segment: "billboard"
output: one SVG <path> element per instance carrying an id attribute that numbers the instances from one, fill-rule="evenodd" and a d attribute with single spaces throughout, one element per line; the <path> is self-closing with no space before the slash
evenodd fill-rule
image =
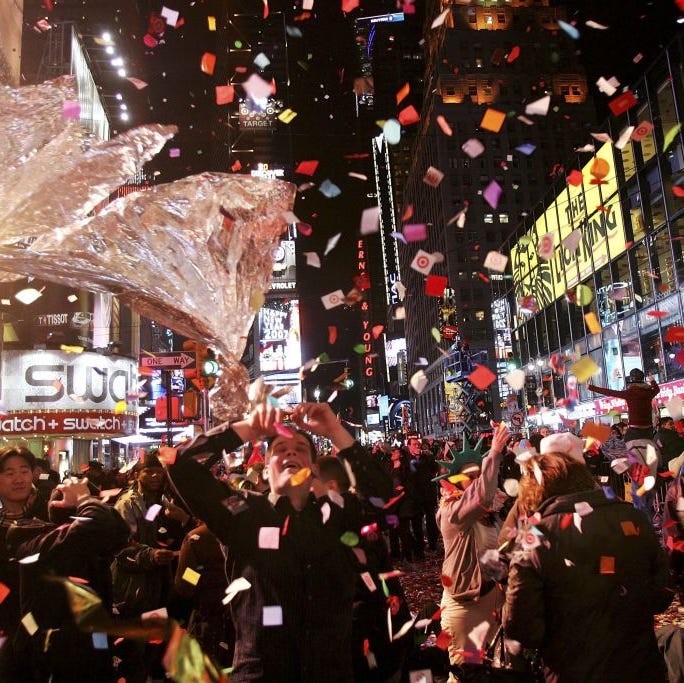
<path id="1" fill-rule="evenodd" d="M 612 144 L 606 142 L 582 169 L 583 183 L 578 186 L 568 183 L 530 229 L 511 249 L 511 267 L 517 300 L 531 294 L 541 309 L 564 295 L 566 291 L 581 282 L 592 273 L 626 250 L 624 224 L 619 198 Z M 555 247 L 552 258 L 545 260 L 538 253 L 542 237 L 552 233 Z M 577 247 L 562 244 L 574 230 L 579 230 Z M 597 173 L 598 164 L 608 171 Z"/>
<path id="2" fill-rule="evenodd" d="M 74 354 L 58 351 L 7 351 L 3 354 L 2 371 L 2 400 L 6 411 L 33 409 L 67 410 L 71 409 L 112 411 L 137 388 L 137 362 L 130 358 L 102 355 L 89 352 Z"/>
<path id="3" fill-rule="evenodd" d="M 270 372 L 290 370 L 298 370 L 301 365 L 301 342 L 299 312 L 299 302 L 295 299 L 282 299 L 278 298 L 266 302 L 259 312 L 259 367 L 261 372 Z"/>

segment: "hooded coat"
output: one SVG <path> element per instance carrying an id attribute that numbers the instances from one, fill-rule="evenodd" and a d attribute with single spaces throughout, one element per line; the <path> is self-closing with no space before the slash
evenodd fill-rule
<path id="1" fill-rule="evenodd" d="M 520 541 L 512 555 L 506 600 L 503 612 L 503 625 L 507 638 L 521 643 L 524 648 L 540 649 L 545 679 L 549 683 L 619 681 L 623 683 L 666 680 L 663 660 L 658 651 L 654 632 L 653 615 L 664 611 L 672 600 L 665 557 L 651 526 L 642 513 L 623 501 L 607 499 L 602 489 L 559 496 L 546 500 L 538 510 L 541 520 L 531 533 L 519 535 Z"/>

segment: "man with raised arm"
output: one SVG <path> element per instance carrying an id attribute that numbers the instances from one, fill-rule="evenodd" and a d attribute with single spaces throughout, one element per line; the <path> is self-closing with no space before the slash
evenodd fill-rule
<path id="1" fill-rule="evenodd" d="M 247 681 L 348 682 L 353 681 L 351 651 L 352 607 L 355 575 L 348 548 L 358 542 L 358 530 L 345 512 L 343 499 L 316 480 L 316 449 L 308 433 L 329 438 L 339 451 L 338 457 L 352 468 L 360 497 L 387 500 L 393 491 L 391 481 L 379 462 L 371 458 L 338 421 L 327 403 L 304 403 L 297 406 L 290 417 L 293 426 L 282 426 L 282 411 L 266 403 L 257 407 L 247 419 L 218 427 L 177 448 L 175 461 L 169 468 L 170 479 L 195 516 L 203 520 L 227 550 L 230 606 L 236 631 L 233 680 L 239 683 Z M 219 459 L 223 451 L 231 452 L 245 442 L 268 438 L 266 461 L 271 492 L 267 495 L 231 490 L 212 476 L 209 467 Z"/>

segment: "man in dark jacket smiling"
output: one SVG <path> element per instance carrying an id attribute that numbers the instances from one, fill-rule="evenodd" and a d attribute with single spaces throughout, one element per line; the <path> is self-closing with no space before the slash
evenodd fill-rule
<path id="1" fill-rule="evenodd" d="M 266 403 L 254 410 L 246 420 L 220 426 L 177 448 L 175 463 L 168 469 L 171 480 L 194 514 L 202 520 L 227 548 L 229 580 L 242 579 L 242 588 L 230 602 L 236 633 L 233 680 L 239 683 L 247 681 L 328 682 L 352 682 L 351 622 L 355 575 L 347 550 L 358 542 L 358 530 L 346 514 L 341 496 L 332 493 L 314 477 L 316 452 L 307 434 L 281 425 L 281 411 Z M 341 458 L 353 468 L 358 494 L 367 499 L 375 497 L 387 500 L 391 494 L 391 482 L 378 460 L 372 459 L 340 424 L 327 403 L 305 403 L 297 406 L 291 416 L 292 423 L 314 434 L 331 439 Z M 272 492 L 267 496 L 245 491 L 232 491 L 213 478 L 207 466 L 246 441 L 253 441 L 270 438 L 266 459 Z"/>

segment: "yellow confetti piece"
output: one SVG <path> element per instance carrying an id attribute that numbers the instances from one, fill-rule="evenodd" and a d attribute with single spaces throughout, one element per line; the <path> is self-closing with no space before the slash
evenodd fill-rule
<path id="1" fill-rule="evenodd" d="M 298 114 L 291 109 L 287 108 L 278 114 L 278 119 L 284 123 L 289 124 Z"/>
<path id="2" fill-rule="evenodd" d="M 457 484 L 461 482 L 468 481 L 469 481 L 469 477 L 463 474 L 455 474 L 457 475 L 448 476 L 447 481 L 453 484 Z"/>
<path id="3" fill-rule="evenodd" d="M 38 631 L 38 626 L 32 613 L 28 612 L 21 620 L 22 624 L 31 637 L 33 635 Z"/>
<path id="4" fill-rule="evenodd" d="M 441 342 L 442 336 L 440 332 L 437 328 L 433 327 L 431 330 L 431 334 L 438 344 L 439 343 Z"/>
<path id="5" fill-rule="evenodd" d="M 81 354 L 84 350 L 84 347 L 76 345 L 68 345 L 64 344 L 60 346 L 60 350 L 69 353 Z"/>
<path id="6" fill-rule="evenodd" d="M 187 567 L 182 575 L 182 579 L 187 582 L 194 586 L 196 586 L 201 578 L 201 574 L 189 567 Z"/>
<path id="7" fill-rule="evenodd" d="M 600 371 L 599 367 L 590 356 L 585 356 L 579 360 L 570 367 L 569 372 L 575 376 L 580 383 L 585 382 Z"/>
<path id="8" fill-rule="evenodd" d="M 600 333 L 602 328 L 597 316 L 594 312 L 588 312 L 584 317 L 587 328 L 591 334 L 596 334 Z"/>
<path id="9" fill-rule="evenodd" d="M 289 481 L 292 486 L 299 486 L 303 484 L 308 480 L 311 475 L 311 468 L 305 467 L 293 474 Z"/>
<path id="10" fill-rule="evenodd" d="M 216 20 L 214 16 L 208 16 L 207 18 L 208 26 L 208 30 L 214 32 L 212 31 L 216 31 Z"/>
<path id="11" fill-rule="evenodd" d="M 588 306 L 592 302 L 593 298 L 593 292 L 590 287 L 581 284 L 576 286 L 576 298 L 578 306 Z"/>
<path id="12" fill-rule="evenodd" d="M 126 400 L 122 400 L 117 402 L 114 409 L 114 413 L 118 415 L 118 414 L 122 414 L 125 413 L 127 406 Z"/>

